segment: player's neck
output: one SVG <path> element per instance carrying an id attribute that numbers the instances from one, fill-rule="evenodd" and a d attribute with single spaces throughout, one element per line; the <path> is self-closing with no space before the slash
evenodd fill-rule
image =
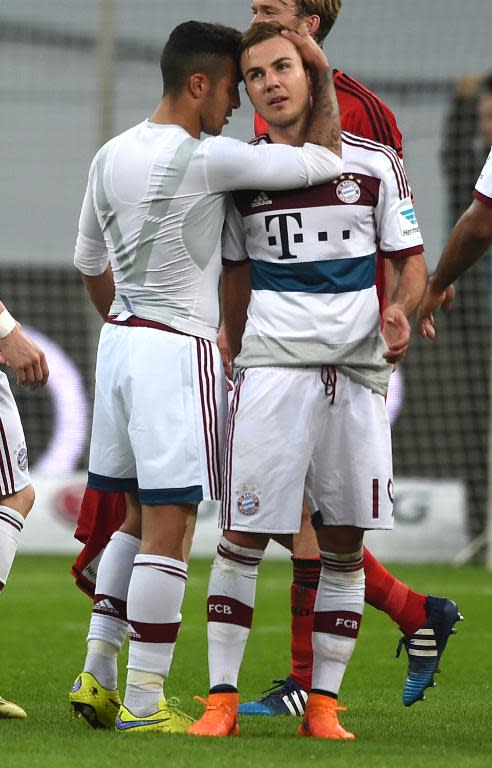
<path id="1" fill-rule="evenodd" d="M 163 97 L 149 119 L 152 122 L 167 125 L 177 125 L 181 127 L 195 138 L 199 138 L 201 129 L 200 117 L 198 113 L 189 109 L 188 105 L 183 105 L 180 100 L 173 100 L 168 97 Z"/>
<path id="2" fill-rule="evenodd" d="M 287 126 L 269 126 L 269 135 L 272 142 L 286 144 L 293 146 L 302 146 L 305 142 L 307 123 L 307 116 L 306 119 L 302 119 L 291 125 Z"/>

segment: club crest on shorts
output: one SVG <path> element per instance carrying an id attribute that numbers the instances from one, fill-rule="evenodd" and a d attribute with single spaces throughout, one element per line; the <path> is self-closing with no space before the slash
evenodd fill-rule
<path id="1" fill-rule="evenodd" d="M 358 180 L 346 178 L 339 182 L 336 188 L 336 194 L 340 201 L 347 204 L 354 204 L 360 199 L 361 191 Z"/>
<path id="2" fill-rule="evenodd" d="M 260 503 L 259 497 L 252 491 L 246 491 L 241 494 L 237 499 L 237 508 L 240 513 L 244 515 L 249 516 L 253 515 L 259 509 Z"/>
<path id="3" fill-rule="evenodd" d="M 20 470 L 25 471 L 28 466 L 28 457 L 27 450 L 25 446 L 21 446 L 16 452 L 17 463 Z"/>

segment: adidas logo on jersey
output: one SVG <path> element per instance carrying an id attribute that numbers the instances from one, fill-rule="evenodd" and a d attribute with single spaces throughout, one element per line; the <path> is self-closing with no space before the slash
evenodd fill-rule
<path id="1" fill-rule="evenodd" d="M 263 206 L 268 205 L 272 205 L 272 201 L 265 192 L 260 192 L 252 202 L 250 207 L 254 208 Z"/>

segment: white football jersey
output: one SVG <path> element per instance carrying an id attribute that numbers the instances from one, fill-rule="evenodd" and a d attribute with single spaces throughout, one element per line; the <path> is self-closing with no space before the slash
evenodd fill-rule
<path id="1" fill-rule="evenodd" d="M 492 147 L 475 187 L 474 196 L 489 205 L 492 205 Z"/>
<path id="2" fill-rule="evenodd" d="M 223 245 L 223 263 L 250 260 L 252 292 L 241 352 L 235 362 L 238 367 L 334 365 L 341 368 L 349 377 L 384 395 L 392 368 L 383 358 L 386 345 L 380 331 L 380 312 L 375 281 L 377 248 L 386 258 L 399 258 L 422 253 L 423 245 L 408 183 L 402 162 L 392 148 L 343 132 L 344 173 L 329 183 L 307 190 L 272 192 L 265 188 L 234 192 L 228 208 Z"/>
<path id="3" fill-rule="evenodd" d="M 143 318 L 162 323 L 189 334 L 215 340 L 218 321 L 218 281 L 221 269 L 220 246 L 226 202 L 224 193 L 230 190 L 268 184 L 278 189 L 310 185 L 336 176 L 341 170 L 341 159 L 328 150 L 308 143 L 301 148 L 283 147 L 254 147 L 233 139 L 218 137 L 195 140 L 180 126 L 159 124 L 146 120 L 111 140 L 98 151 L 91 166 L 87 189 L 81 213 L 74 262 L 85 275 L 102 275 L 110 261 L 114 276 L 116 295 L 110 314 L 117 315 L 125 311 Z"/>

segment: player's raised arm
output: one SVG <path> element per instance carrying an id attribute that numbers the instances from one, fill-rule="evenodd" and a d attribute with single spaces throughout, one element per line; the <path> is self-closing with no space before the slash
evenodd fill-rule
<path id="1" fill-rule="evenodd" d="M 333 70 L 323 51 L 307 31 L 283 30 L 282 34 L 296 45 L 311 74 L 313 103 L 306 135 L 307 142 L 326 147 L 339 156 L 342 156 L 340 117 L 339 107 L 333 80 Z"/>

